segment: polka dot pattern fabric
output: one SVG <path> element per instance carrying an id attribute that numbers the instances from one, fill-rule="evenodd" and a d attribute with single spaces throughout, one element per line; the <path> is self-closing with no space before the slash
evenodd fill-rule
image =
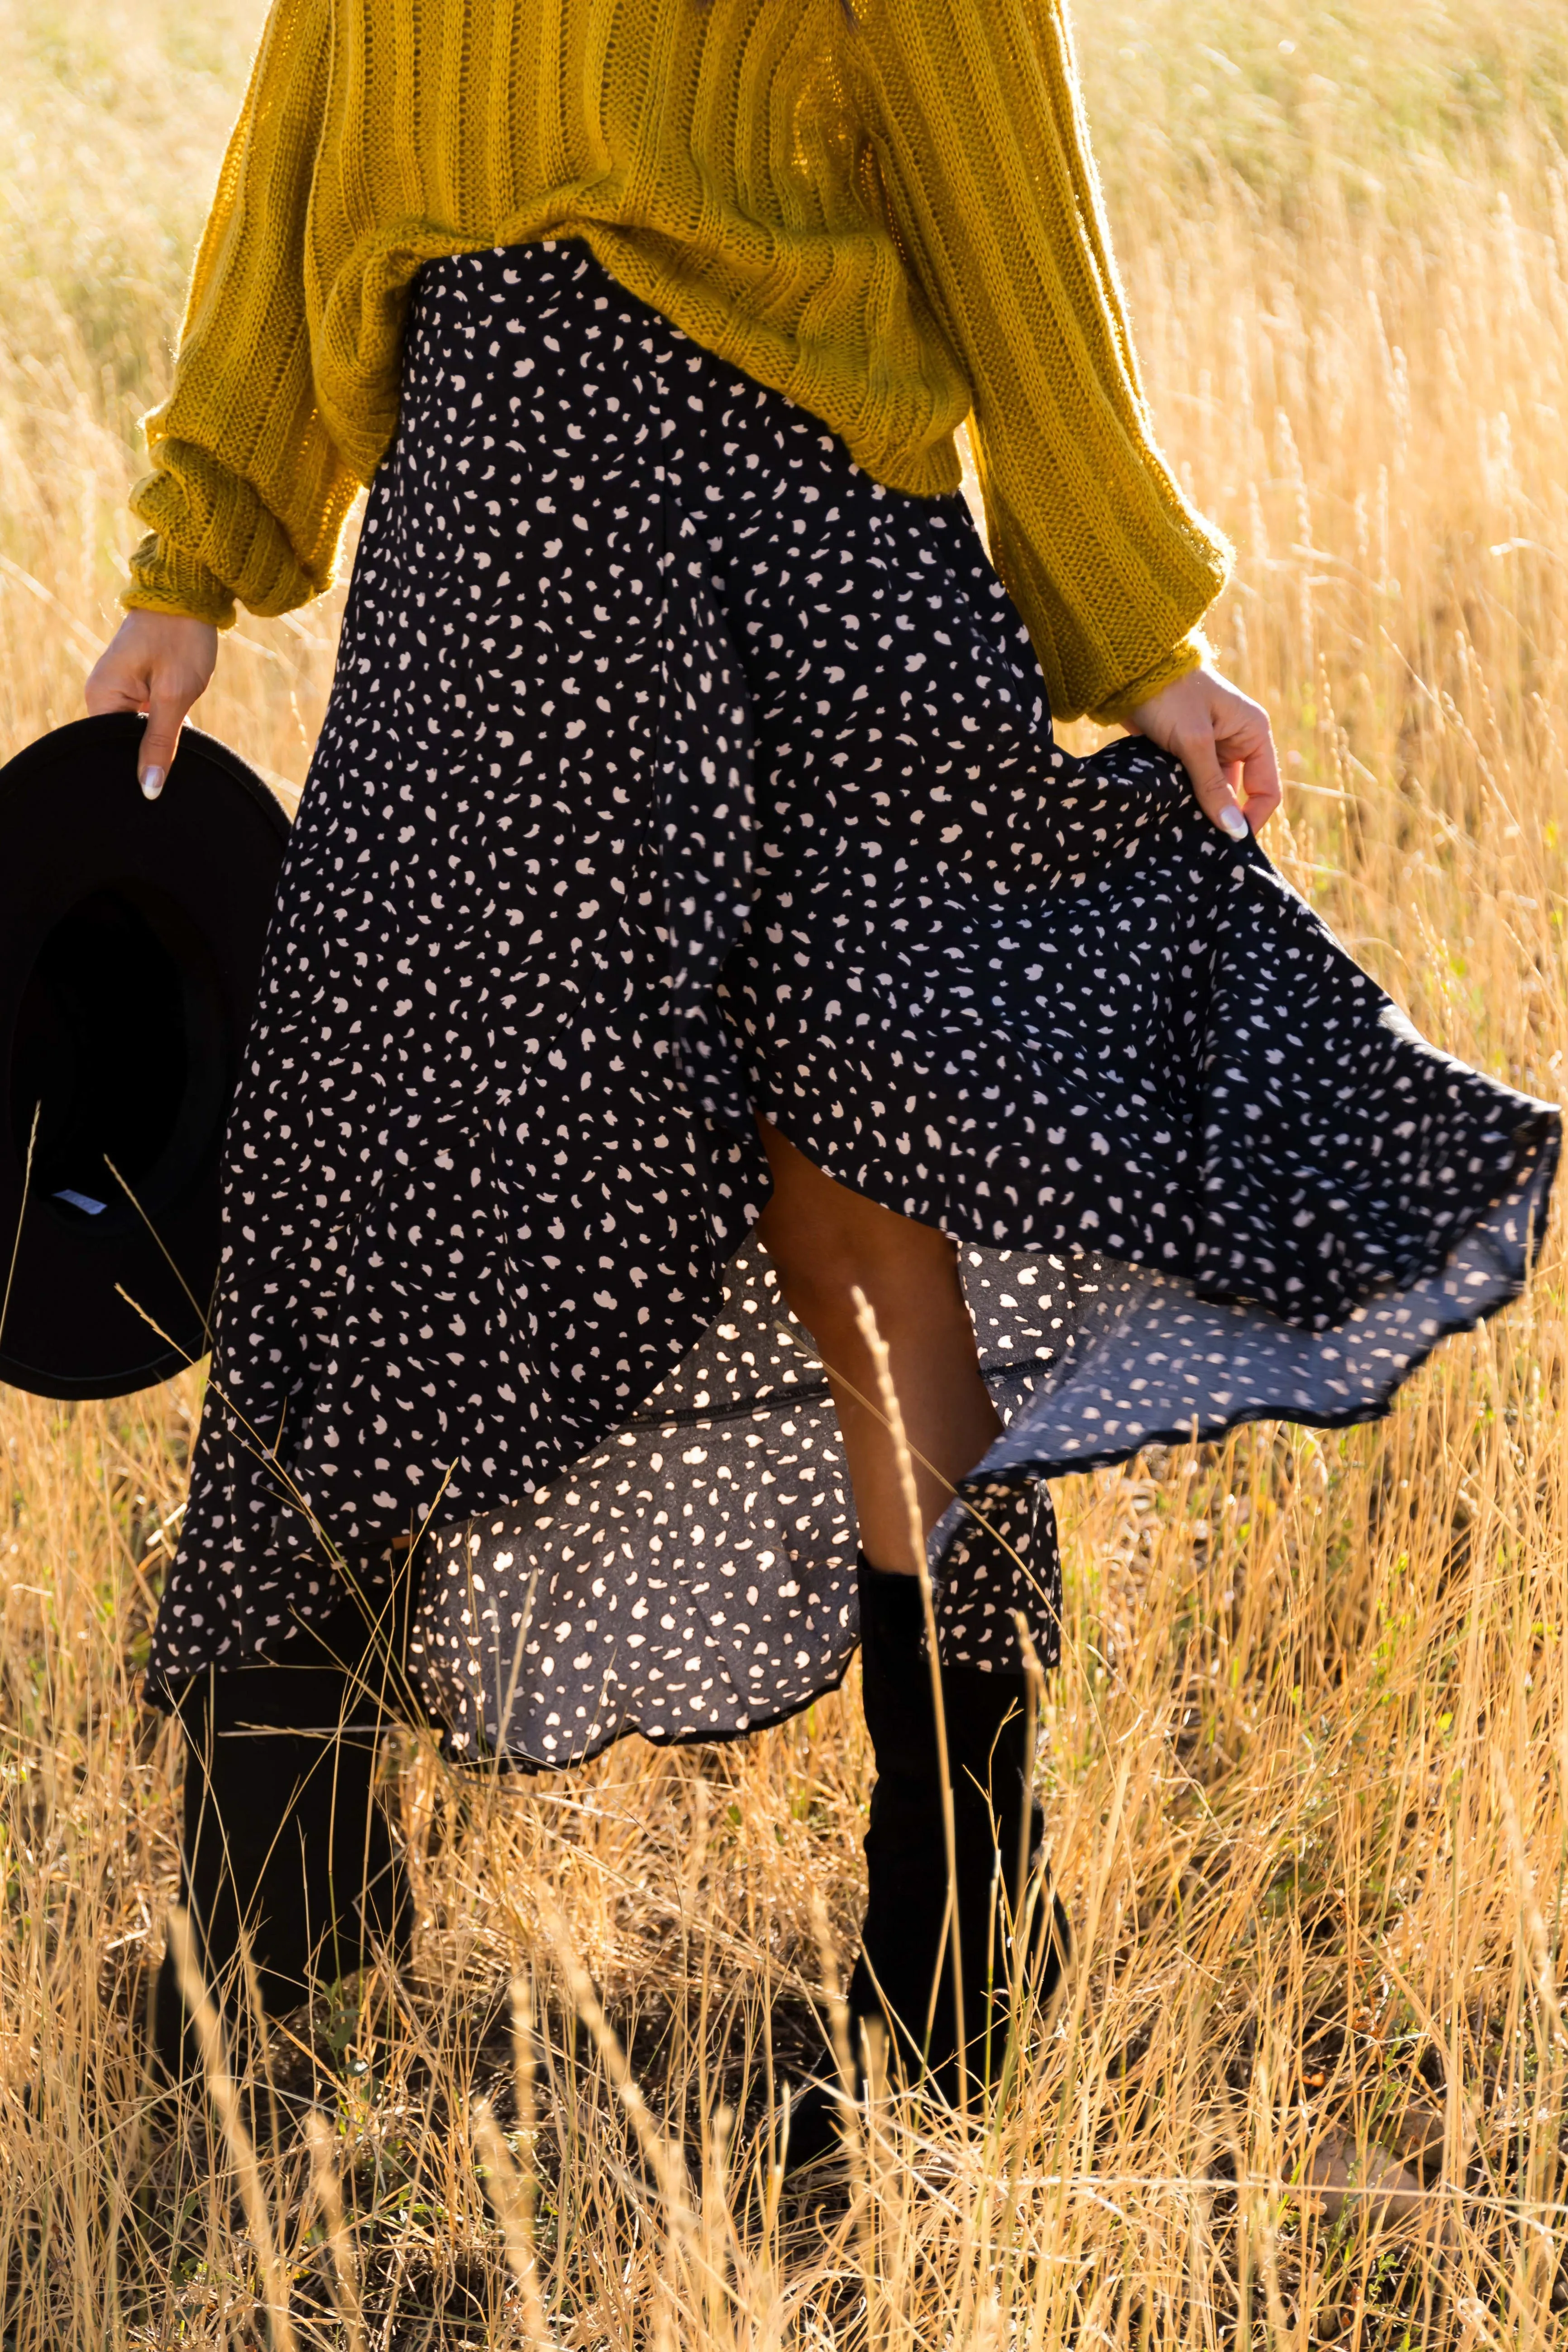
<path id="1" fill-rule="evenodd" d="M 409 1528 L 427 1528 L 410 1657 L 457 1752 L 563 1762 L 634 1727 L 657 1738 L 716 1738 L 775 1718 L 837 1681 L 855 1641 L 852 1519 L 826 1396 L 750 1232 L 768 1193 L 757 1111 L 835 1178 L 954 1237 L 1005 1433 L 932 1540 L 943 1654 L 1015 1667 L 1018 1607 L 1043 1656 L 1055 1643 L 1057 1552 L 1044 1477 L 1264 1414 L 1345 1422 L 1376 1414 L 1428 1348 L 1518 1291 L 1556 1161 L 1557 1115 L 1432 1049 L 1250 845 L 1211 827 L 1173 761 L 1135 739 L 1079 761 L 1054 743 L 1035 656 L 961 502 L 887 492 L 811 416 L 721 365 L 616 286 L 581 246 L 546 245 L 445 259 L 422 273 L 408 321 L 400 433 L 371 491 L 330 709 L 289 846 L 230 1139 L 217 1341 L 184 1535 L 154 1637 L 153 1687 L 199 1666 L 280 1658 Z"/>
<path id="2" fill-rule="evenodd" d="M 836 1417 L 808 1337 L 788 1314 L 764 1252 L 752 1244 L 731 1263 L 719 1317 L 675 1374 L 600 1448 L 518 1508 L 480 1516 L 436 1534 L 426 1549 L 408 1664 L 457 1759 L 504 1754 L 535 1763 L 579 1760 L 629 1729 L 655 1740 L 728 1737 L 788 1716 L 839 1680 L 857 1643 L 856 1531 Z M 1011 1610 L 1024 1610 L 1043 1664 L 1057 1660 L 1060 1562 L 1047 1488 L 1004 1478 L 974 1492 L 936 1567 L 937 1617 L 943 1654 L 963 1662 L 995 1663 L 997 1627 L 1012 1633 Z M 1032 1385 L 1042 1360 L 1015 1352 L 1026 1339 L 973 1286 L 984 1369 L 995 1389 Z"/>

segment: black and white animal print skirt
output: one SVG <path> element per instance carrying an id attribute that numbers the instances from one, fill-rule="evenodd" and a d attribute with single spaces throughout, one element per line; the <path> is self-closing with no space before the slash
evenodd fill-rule
<path id="1" fill-rule="evenodd" d="M 932 1538 L 943 1652 L 984 1665 L 1016 1664 L 1016 1608 L 1053 1654 L 1058 1573 L 1046 1478 L 1264 1416 L 1338 1424 L 1373 1418 L 1436 1342 L 1516 1294 L 1544 1214 L 1557 1147 L 1557 1116 L 1427 1045 L 1249 842 L 1237 846 L 1204 819 L 1176 764 L 1134 739 L 1081 762 L 1055 747 L 1037 663 L 960 498 L 923 500 L 879 488 L 815 419 L 704 354 L 568 242 L 464 257 L 426 269 L 409 319 L 400 431 L 370 497 L 331 704 L 287 857 L 229 1150 L 217 1343 L 182 1543 L 155 1633 L 154 1687 L 200 1667 L 290 1658 L 353 1581 L 377 1590 L 394 1538 L 424 1528 L 410 1668 L 456 1755 L 562 1764 L 633 1728 L 658 1741 L 726 1737 L 781 1717 L 837 1682 L 855 1644 L 855 1523 L 825 1383 L 751 1231 L 768 1194 L 757 1112 L 833 1178 L 954 1238 L 1005 1433 Z"/>

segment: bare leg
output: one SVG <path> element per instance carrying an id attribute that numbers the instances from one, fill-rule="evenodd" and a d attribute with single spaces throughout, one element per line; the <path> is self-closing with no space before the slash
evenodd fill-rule
<path id="1" fill-rule="evenodd" d="M 951 1488 L 985 1453 L 1001 1425 L 980 1374 L 973 1325 L 962 1294 L 954 1245 L 938 1231 L 878 1205 L 828 1178 L 765 1121 L 758 1121 L 775 1186 L 758 1231 L 776 1266 L 786 1302 L 809 1331 L 826 1368 L 849 1467 L 863 1548 L 873 1566 L 913 1573 L 917 1570 L 892 1444 L 879 1416 L 858 1402 L 853 1391 L 875 1399 L 875 1372 L 857 1323 L 850 1292 L 858 1286 L 868 1299 L 889 1352 L 891 1371 L 911 1447 L 940 1473 L 915 1464 L 923 1525 L 929 1530 L 951 1500 Z"/>

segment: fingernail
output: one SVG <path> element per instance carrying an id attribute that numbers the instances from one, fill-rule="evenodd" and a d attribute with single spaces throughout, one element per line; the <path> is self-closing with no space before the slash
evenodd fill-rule
<path id="1" fill-rule="evenodd" d="M 1241 809 L 1235 803 L 1226 804 L 1219 813 L 1219 822 L 1232 839 L 1240 842 L 1247 837 L 1249 830 L 1247 819 Z"/>
<path id="2" fill-rule="evenodd" d="M 154 765 L 147 768 L 142 774 L 141 784 L 144 796 L 150 801 L 156 800 L 160 796 L 165 779 L 165 771 L 162 767 Z"/>

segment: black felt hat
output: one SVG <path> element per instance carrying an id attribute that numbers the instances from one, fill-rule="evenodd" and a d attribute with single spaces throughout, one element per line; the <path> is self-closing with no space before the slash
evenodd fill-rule
<path id="1" fill-rule="evenodd" d="M 53 731 L 0 769 L 0 1380 L 39 1394 L 67 1398 L 121 1395 L 160 1381 L 203 1353 L 218 1258 L 220 1146 L 250 1016 L 288 822 L 262 779 L 220 742 L 187 727 L 160 799 L 146 801 L 135 775 L 142 720 L 131 714 L 88 719 Z"/>

